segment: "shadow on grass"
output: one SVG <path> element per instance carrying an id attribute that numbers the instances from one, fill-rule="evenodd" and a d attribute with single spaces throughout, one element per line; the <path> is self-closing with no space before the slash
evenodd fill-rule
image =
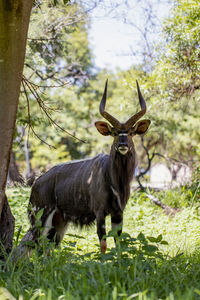
<path id="1" fill-rule="evenodd" d="M 124 233 L 117 240 L 117 248 L 108 249 L 107 253 L 103 255 L 95 251 L 90 253 L 84 254 L 82 250 L 77 248 L 74 242 L 67 243 L 62 249 L 56 249 L 44 243 L 39 251 L 33 250 L 32 255 L 21 260 L 14 264 L 8 259 L 6 264 L 2 265 L 0 272 L 0 285 L 7 289 L 17 299 L 47 299 L 49 300 L 54 299 L 109 299 L 177 299 L 200 299 L 200 257 L 199 253 L 189 258 L 182 253 L 172 258 L 164 254 L 163 247 L 168 247 L 167 242 L 162 240 L 162 235 L 156 237 L 145 237 L 141 232 L 137 238 L 132 238 L 128 233 Z M 116 233 L 111 231 L 107 236 L 117 238 Z"/>

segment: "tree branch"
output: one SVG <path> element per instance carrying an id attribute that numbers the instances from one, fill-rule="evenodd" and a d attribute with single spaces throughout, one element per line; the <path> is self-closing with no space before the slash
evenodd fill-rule
<path id="1" fill-rule="evenodd" d="M 52 125 L 58 128 L 62 131 L 66 133 L 68 135 L 76 139 L 80 142 L 81 142 L 85 143 L 86 142 L 78 138 L 74 135 L 72 134 L 68 131 L 63 128 L 53 120 L 48 111 L 49 109 L 39 95 L 37 91 L 38 87 L 38 86 L 33 83 L 29 81 L 23 76 L 22 83 L 24 90 L 27 102 L 28 111 L 29 125 L 34 134 L 43 142 L 49 146 L 51 147 L 53 146 L 51 146 L 40 138 L 35 132 L 31 123 L 30 108 L 29 102 L 28 95 L 26 88 L 27 87 L 39 105 L 39 106 L 46 116 Z"/>

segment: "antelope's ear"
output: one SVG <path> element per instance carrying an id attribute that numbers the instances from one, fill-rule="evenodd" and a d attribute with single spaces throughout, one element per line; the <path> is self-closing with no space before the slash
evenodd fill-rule
<path id="1" fill-rule="evenodd" d="M 142 120 L 136 123 L 135 125 L 132 129 L 134 133 L 134 134 L 138 134 L 141 135 L 145 133 L 148 129 L 149 125 L 150 125 L 151 121 L 146 119 L 147 120 Z"/>
<path id="2" fill-rule="evenodd" d="M 102 121 L 99 121 L 95 122 L 95 125 L 97 129 L 102 135 L 107 136 L 111 134 L 111 126 L 107 123 Z"/>

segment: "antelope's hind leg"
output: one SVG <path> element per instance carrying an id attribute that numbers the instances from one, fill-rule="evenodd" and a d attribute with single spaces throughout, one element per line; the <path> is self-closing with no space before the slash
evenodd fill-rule
<path id="1" fill-rule="evenodd" d="M 65 232 L 67 228 L 67 221 L 65 221 L 61 212 L 58 208 L 55 208 L 50 214 L 46 220 L 44 226 L 43 235 L 47 236 L 47 238 L 51 241 L 55 242 L 56 245 L 60 244 L 64 236 Z"/>
<path id="2" fill-rule="evenodd" d="M 56 244 L 57 246 L 62 240 L 67 229 L 68 222 L 65 220 L 64 219 L 63 215 L 59 209 L 58 208 L 54 215 L 53 220 L 53 228 L 55 228 L 56 236 L 56 240 L 55 238 Z"/>

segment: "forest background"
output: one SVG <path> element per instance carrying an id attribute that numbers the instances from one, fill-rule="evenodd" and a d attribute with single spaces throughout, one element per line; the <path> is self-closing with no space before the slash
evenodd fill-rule
<path id="1" fill-rule="evenodd" d="M 178 1 L 173 3 L 169 17 L 164 20 L 162 27 L 162 36 L 160 35 L 159 44 L 152 43 L 149 32 L 155 30 L 153 20 L 142 29 L 144 39 L 141 64 L 132 65 L 130 69 L 113 71 L 95 68 L 92 50 L 89 45 L 88 34 L 90 23 L 88 8 L 81 3 L 65 4 L 60 3 L 55 7 L 44 1 L 43 3 L 37 2 L 32 12 L 28 38 L 23 81 L 20 98 L 13 150 L 13 155 L 21 173 L 28 178 L 34 170 L 37 174 L 45 171 L 57 163 L 91 156 L 103 151 L 109 152 L 111 142 L 110 138 L 104 139 L 95 131 L 94 122 L 100 118 L 98 108 L 106 78 L 109 78 L 108 100 L 107 109 L 118 118 L 123 121 L 138 110 L 138 100 L 135 79 L 139 81 L 142 92 L 148 106 L 147 117 L 152 120 L 151 128 L 145 138 L 145 146 L 141 142 L 140 138 L 136 138 L 136 145 L 139 168 L 144 170 L 148 164 L 148 158 L 153 156 L 154 162 L 163 160 L 169 164 L 173 161 L 181 162 L 193 168 L 197 168 L 200 153 L 199 142 L 200 138 L 199 97 L 200 80 L 199 75 L 199 39 L 200 35 L 199 24 L 200 7 L 198 1 Z M 76 136 L 79 140 L 73 138 L 66 133 L 68 132 Z M 10 177 L 14 174 L 10 167 Z M 149 11 L 145 13 L 148 18 Z"/>

